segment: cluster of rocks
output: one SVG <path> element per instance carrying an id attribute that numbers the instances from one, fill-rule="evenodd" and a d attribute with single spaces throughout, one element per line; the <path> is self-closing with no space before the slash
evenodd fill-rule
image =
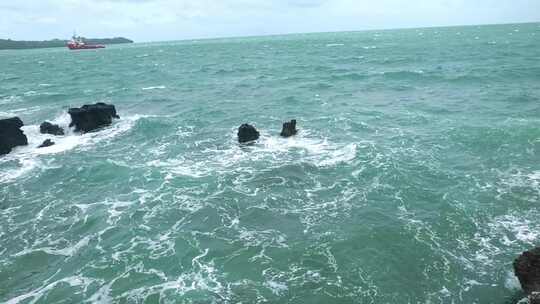
<path id="1" fill-rule="evenodd" d="M 251 142 L 256 140 L 261 136 L 257 129 L 253 126 L 249 124 L 245 123 L 240 126 L 238 130 L 237 137 L 238 135 L 238 141 L 241 143 Z M 283 123 L 282 130 L 280 133 L 280 136 L 285 137 L 289 137 L 297 134 L 298 130 L 296 128 L 296 120 L 290 120 L 292 121 Z"/>
<path id="2" fill-rule="evenodd" d="M 84 105 L 79 108 L 69 108 L 68 113 L 71 117 L 71 122 L 68 127 L 74 127 L 75 132 L 85 133 L 94 131 L 111 124 L 113 119 L 119 119 L 120 118 L 116 111 L 115 106 L 103 103 L 97 103 L 90 105 Z M 28 145 L 28 140 L 26 136 L 20 128 L 24 125 L 20 118 L 14 117 L 0 120 L 0 155 L 9 153 L 14 147 L 19 146 Z M 260 136 L 259 131 L 253 126 L 247 123 L 241 125 L 238 130 L 237 136 L 240 143 L 245 143 L 257 140 Z M 65 134 L 63 128 L 58 125 L 45 121 L 40 126 L 40 133 L 61 136 Z M 280 134 L 283 137 L 289 137 L 297 134 L 296 123 L 296 119 L 283 123 L 282 130 Z M 37 147 L 39 148 L 48 147 L 55 144 L 53 140 L 49 138 Z"/>
<path id="3" fill-rule="evenodd" d="M 68 111 L 72 120 L 69 127 L 75 127 L 75 132 L 85 133 L 94 131 L 111 124 L 113 118 L 120 118 L 117 113 L 114 105 L 110 105 L 103 103 L 98 103 L 90 105 L 84 105 L 79 108 L 70 108 Z M 0 120 L 0 155 L 9 154 L 14 147 L 28 145 L 28 139 L 21 129 L 24 125 L 22 121 L 19 117 L 14 117 Z M 65 134 L 64 130 L 58 125 L 45 121 L 40 126 L 40 133 L 61 136 Z M 40 148 L 54 145 L 54 141 L 47 139 L 37 147 Z"/>
<path id="4" fill-rule="evenodd" d="M 524 252 L 514 261 L 513 265 L 515 274 L 519 281 L 523 290 L 524 290 L 528 297 L 530 304 L 540 304 L 540 246 L 533 249 L 525 252 Z"/>

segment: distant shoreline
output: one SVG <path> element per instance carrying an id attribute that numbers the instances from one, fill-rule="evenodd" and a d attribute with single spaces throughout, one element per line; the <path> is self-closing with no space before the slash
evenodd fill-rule
<path id="1" fill-rule="evenodd" d="M 61 47 L 65 47 L 68 41 L 69 40 L 64 40 L 56 39 L 40 41 L 20 41 L 8 39 L 0 39 L 0 50 L 8 50 L 29 49 L 48 48 Z M 111 44 L 120 44 L 133 43 L 133 41 L 129 39 L 122 37 L 117 37 L 113 38 L 83 38 L 86 43 L 91 44 L 102 44 L 106 45 Z"/>

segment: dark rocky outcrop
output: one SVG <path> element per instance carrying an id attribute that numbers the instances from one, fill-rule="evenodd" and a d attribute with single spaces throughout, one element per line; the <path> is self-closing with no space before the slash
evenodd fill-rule
<path id="1" fill-rule="evenodd" d="M 531 304 L 540 304 L 540 246 L 531 250 L 522 253 L 513 263 L 515 275 L 517 276 L 523 289 L 529 296 L 529 300 Z"/>
<path id="2" fill-rule="evenodd" d="M 40 133 L 44 134 L 59 135 L 64 135 L 64 130 L 59 126 L 46 121 L 47 122 L 43 122 L 40 126 Z"/>
<path id="3" fill-rule="evenodd" d="M 297 134 L 296 123 L 296 119 L 295 121 L 294 119 L 289 122 L 287 122 L 283 123 L 282 130 L 280 134 L 283 137 L 289 137 Z"/>
<path id="4" fill-rule="evenodd" d="M 0 119 L 0 155 L 6 154 L 11 152 L 12 148 L 18 146 L 27 145 L 28 141 L 26 136 L 20 128 L 24 125 L 19 117 L 15 117 L 7 119 Z"/>
<path id="5" fill-rule="evenodd" d="M 48 147 L 54 145 L 55 143 L 50 139 L 46 139 L 42 144 L 37 147 L 39 148 Z"/>
<path id="6" fill-rule="evenodd" d="M 243 143 L 256 140 L 259 138 L 260 134 L 254 126 L 247 124 L 242 124 L 239 128 L 237 133 L 238 137 L 238 142 Z"/>
<path id="7" fill-rule="evenodd" d="M 116 110 L 114 105 L 110 105 L 103 103 L 97 103 L 92 105 L 84 105 L 79 108 L 71 108 L 67 111 L 70 114 L 72 121 L 69 126 L 75 126 L 75 131 L 84 133 L 93 131 L 105 126 L 111 125 L 113 118 L 121 118 L 117 115 Z"/>

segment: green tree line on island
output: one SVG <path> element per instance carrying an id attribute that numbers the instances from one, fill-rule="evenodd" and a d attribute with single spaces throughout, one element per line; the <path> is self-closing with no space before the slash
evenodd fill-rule
<path id="1" fill-rule="evenodd" d="M 68 41 L 69 40 L 63 40 L 57 39 L 41 41 L 19 41 L 8 39 L 0 39 L 0 50 L 13 49 L 23 49 L 44 48 L 61 47 L 65 47 Z M 115 38 L 83 38 L 83 42 L 90 44 L 116 44 L 133 43 L 133 41 L 129 39 L 121 37 L 117 37 Z"/>

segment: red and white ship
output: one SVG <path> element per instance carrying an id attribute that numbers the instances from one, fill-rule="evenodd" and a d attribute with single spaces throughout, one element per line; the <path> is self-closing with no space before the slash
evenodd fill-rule
<path id="1" fill-rule="evenodd" d="M 100 45 L 86 44 L 83 39 L 83 38 L 79 36 L 73 35 L 72 39 L 67 43 L 67 47 L 71 50 L 93 49 L 97 49 L 104 48 L 106 47 L 104 45 Z"/>

